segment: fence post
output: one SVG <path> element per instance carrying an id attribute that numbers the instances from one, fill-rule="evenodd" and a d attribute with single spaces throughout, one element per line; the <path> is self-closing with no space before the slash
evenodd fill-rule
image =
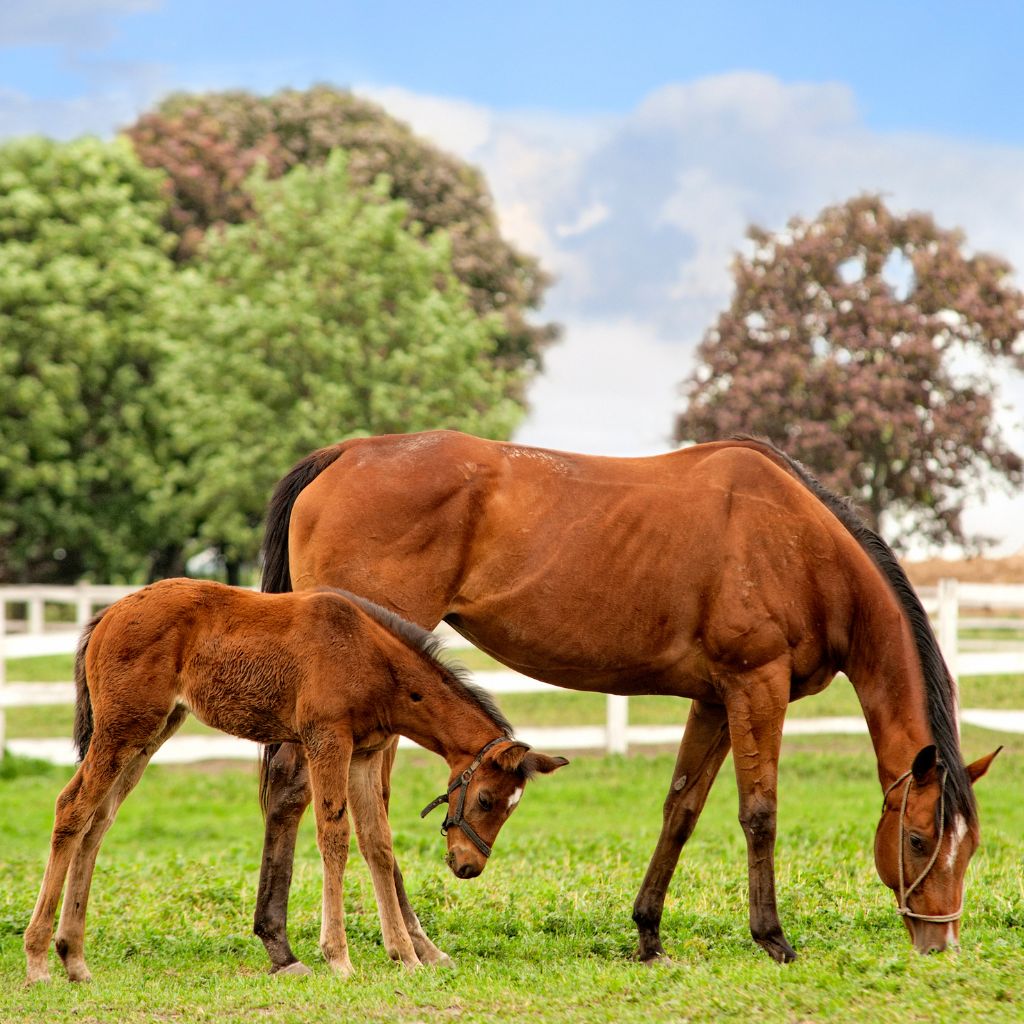
<path id="1" fill-rule="evenodd" d="M 92 612 L 92 600 L 90 592 L 90 583 L 84 580 L 77 583 L 76 618 L 76 624 L 79 630 L 83 630 L 91 618 Z"/>
<path id="2" fill-rule="evenodd" d="M 610 754 L 626 754 L 628 750 L 627 728 L 628 724 L 628 697 L 614 694 L 608 694 L 606 705 L 606 751 Z"/>
<path id="3" fill-rule="evenodd" d="M 939 579 L 937 591 L 938 607 L 938 639 L 940 648 L 948 666 L 953 682 L 958 730 L 959 726 L 960 705 L 958 681 L 958 580 L 949 578 Z"/>
<path id="4" fill-rule="evenodd" d="M 6 680 L 6 604 L 2 594 L 0 594 L 0 691 L 3 690 Z M 0 703 L 0 760 L 4 754 L 6 735 L 6 728 L 5 709 Z"/>
<path id="5" fill-rule="evenodd" d="M 43 635 L 45 628 L 45 601 L 43 597 L 31 597 L 28 602 L 27 615 L 28 613 L 27 628 L 28 634 L 33 635 Z"/>

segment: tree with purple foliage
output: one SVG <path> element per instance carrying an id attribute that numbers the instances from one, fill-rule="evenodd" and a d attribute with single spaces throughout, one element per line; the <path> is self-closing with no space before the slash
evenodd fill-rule
<path id="1" fill-rule="evenodd" d="M 939 228 L 927 213 L 893 214 L 878 195 L 865 195 L 826 209 L 813 222 L 795 219 L 778 235 L 752 227 L 750 251 L 734 260 L 734 299 L 698 347 L 696 370 L 682 385 L 688 405 L 675 421 L 676 442 L 712 440 L 740 432 L 767 436 L 805 463 L 828 487 L 857 499 L 875 526 L 885 513 L 898 542 L 913 535 L 928 542 L 979 545 L 985 538 L 966 535 L 961 519 L 965 504 L 987 485 L 1019 486 L 1024 478 L 1022 458 L 1008 446 L 997 421 L 999 364 L 1024 368 L 1024 296 L 1012 282 L 1012 268 L 1000 257 L 968 251 L 961 232 Z"/>

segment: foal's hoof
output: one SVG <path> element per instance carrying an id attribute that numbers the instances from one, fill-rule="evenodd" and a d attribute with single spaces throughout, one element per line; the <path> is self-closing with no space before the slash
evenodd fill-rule
<path id="1" fill-rule="evenodd" d="M 454 960 L 448 954 L 438 950 L 438 956 L 434 959 L 428 962 L 428 966 L 433 966 L 446 969 L 454 969 L 456 965 Z"/>
<path id="2" fill-rule="evenodd" d="M 312 974 L 310 969 L 300 961 L 295 961 L 283 967 L 275 968 L 270 973 L 275 976 L 283 975 L 304 976 Z"/>

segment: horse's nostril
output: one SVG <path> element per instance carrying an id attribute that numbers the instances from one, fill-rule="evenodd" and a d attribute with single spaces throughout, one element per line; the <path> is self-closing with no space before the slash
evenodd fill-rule
<path id="1" fill-rule="evenodd" d="M 465 879 L 475 877 L 480 873 L 475 866 L 469 863 L 467 863 L 460 866 L 456 872 L 458 878 Z"/>

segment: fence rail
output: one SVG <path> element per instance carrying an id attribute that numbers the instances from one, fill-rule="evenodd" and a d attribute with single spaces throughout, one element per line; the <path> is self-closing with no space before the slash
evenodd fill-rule
<path id="1" fill-rule="evenodd" d="M 0 752 L 5 744 L 5 708 L 74 703 L 73 683 L 6 683 L 4 658 L 74 652 L 80 630 L 96 610 L 134 591 L 136 587 L 81 584 L 74 586 L 0 586 Z M 975 649 L 982 641 L 972 641 L 968 647 L 959 637 L 960 627 L 1024 632 L 1024 585 L 962 583 L 943 579 L 936 588 L 922 588 L 919 592 L 925 607 L 935 622 L 937 636 L 953 676 L 1024 674 L 1024 639 L 990 641 L 989 649 Z M 526 741 L 555 745 L 565 749 L 604 749 L 611 753 L 626 753 L 631 745 L 676 743 L 680 735 L 680 726 L 629 726 L 627 697 L 607 695 L 605 726 L 581 726 L 563 729 L 520 729 Z M 509 671 L 477 672 L 475 681 L 495 694 L 548 692 L 564 694 L 565 690 Z M 45 605 L 72 606 L 75 622 L 47 626 Z M 863 723 L 855 718 L 828 723 L 833 731 L 863 731 Z M 25 606 L 26 615 L 12 619 L 6 611 L 11 604 Z M 787 721 L 787 731 L 800 732 L 801 720 Z M 979 613 L 969 618 L 960 616 L 963 609 Z"/>

